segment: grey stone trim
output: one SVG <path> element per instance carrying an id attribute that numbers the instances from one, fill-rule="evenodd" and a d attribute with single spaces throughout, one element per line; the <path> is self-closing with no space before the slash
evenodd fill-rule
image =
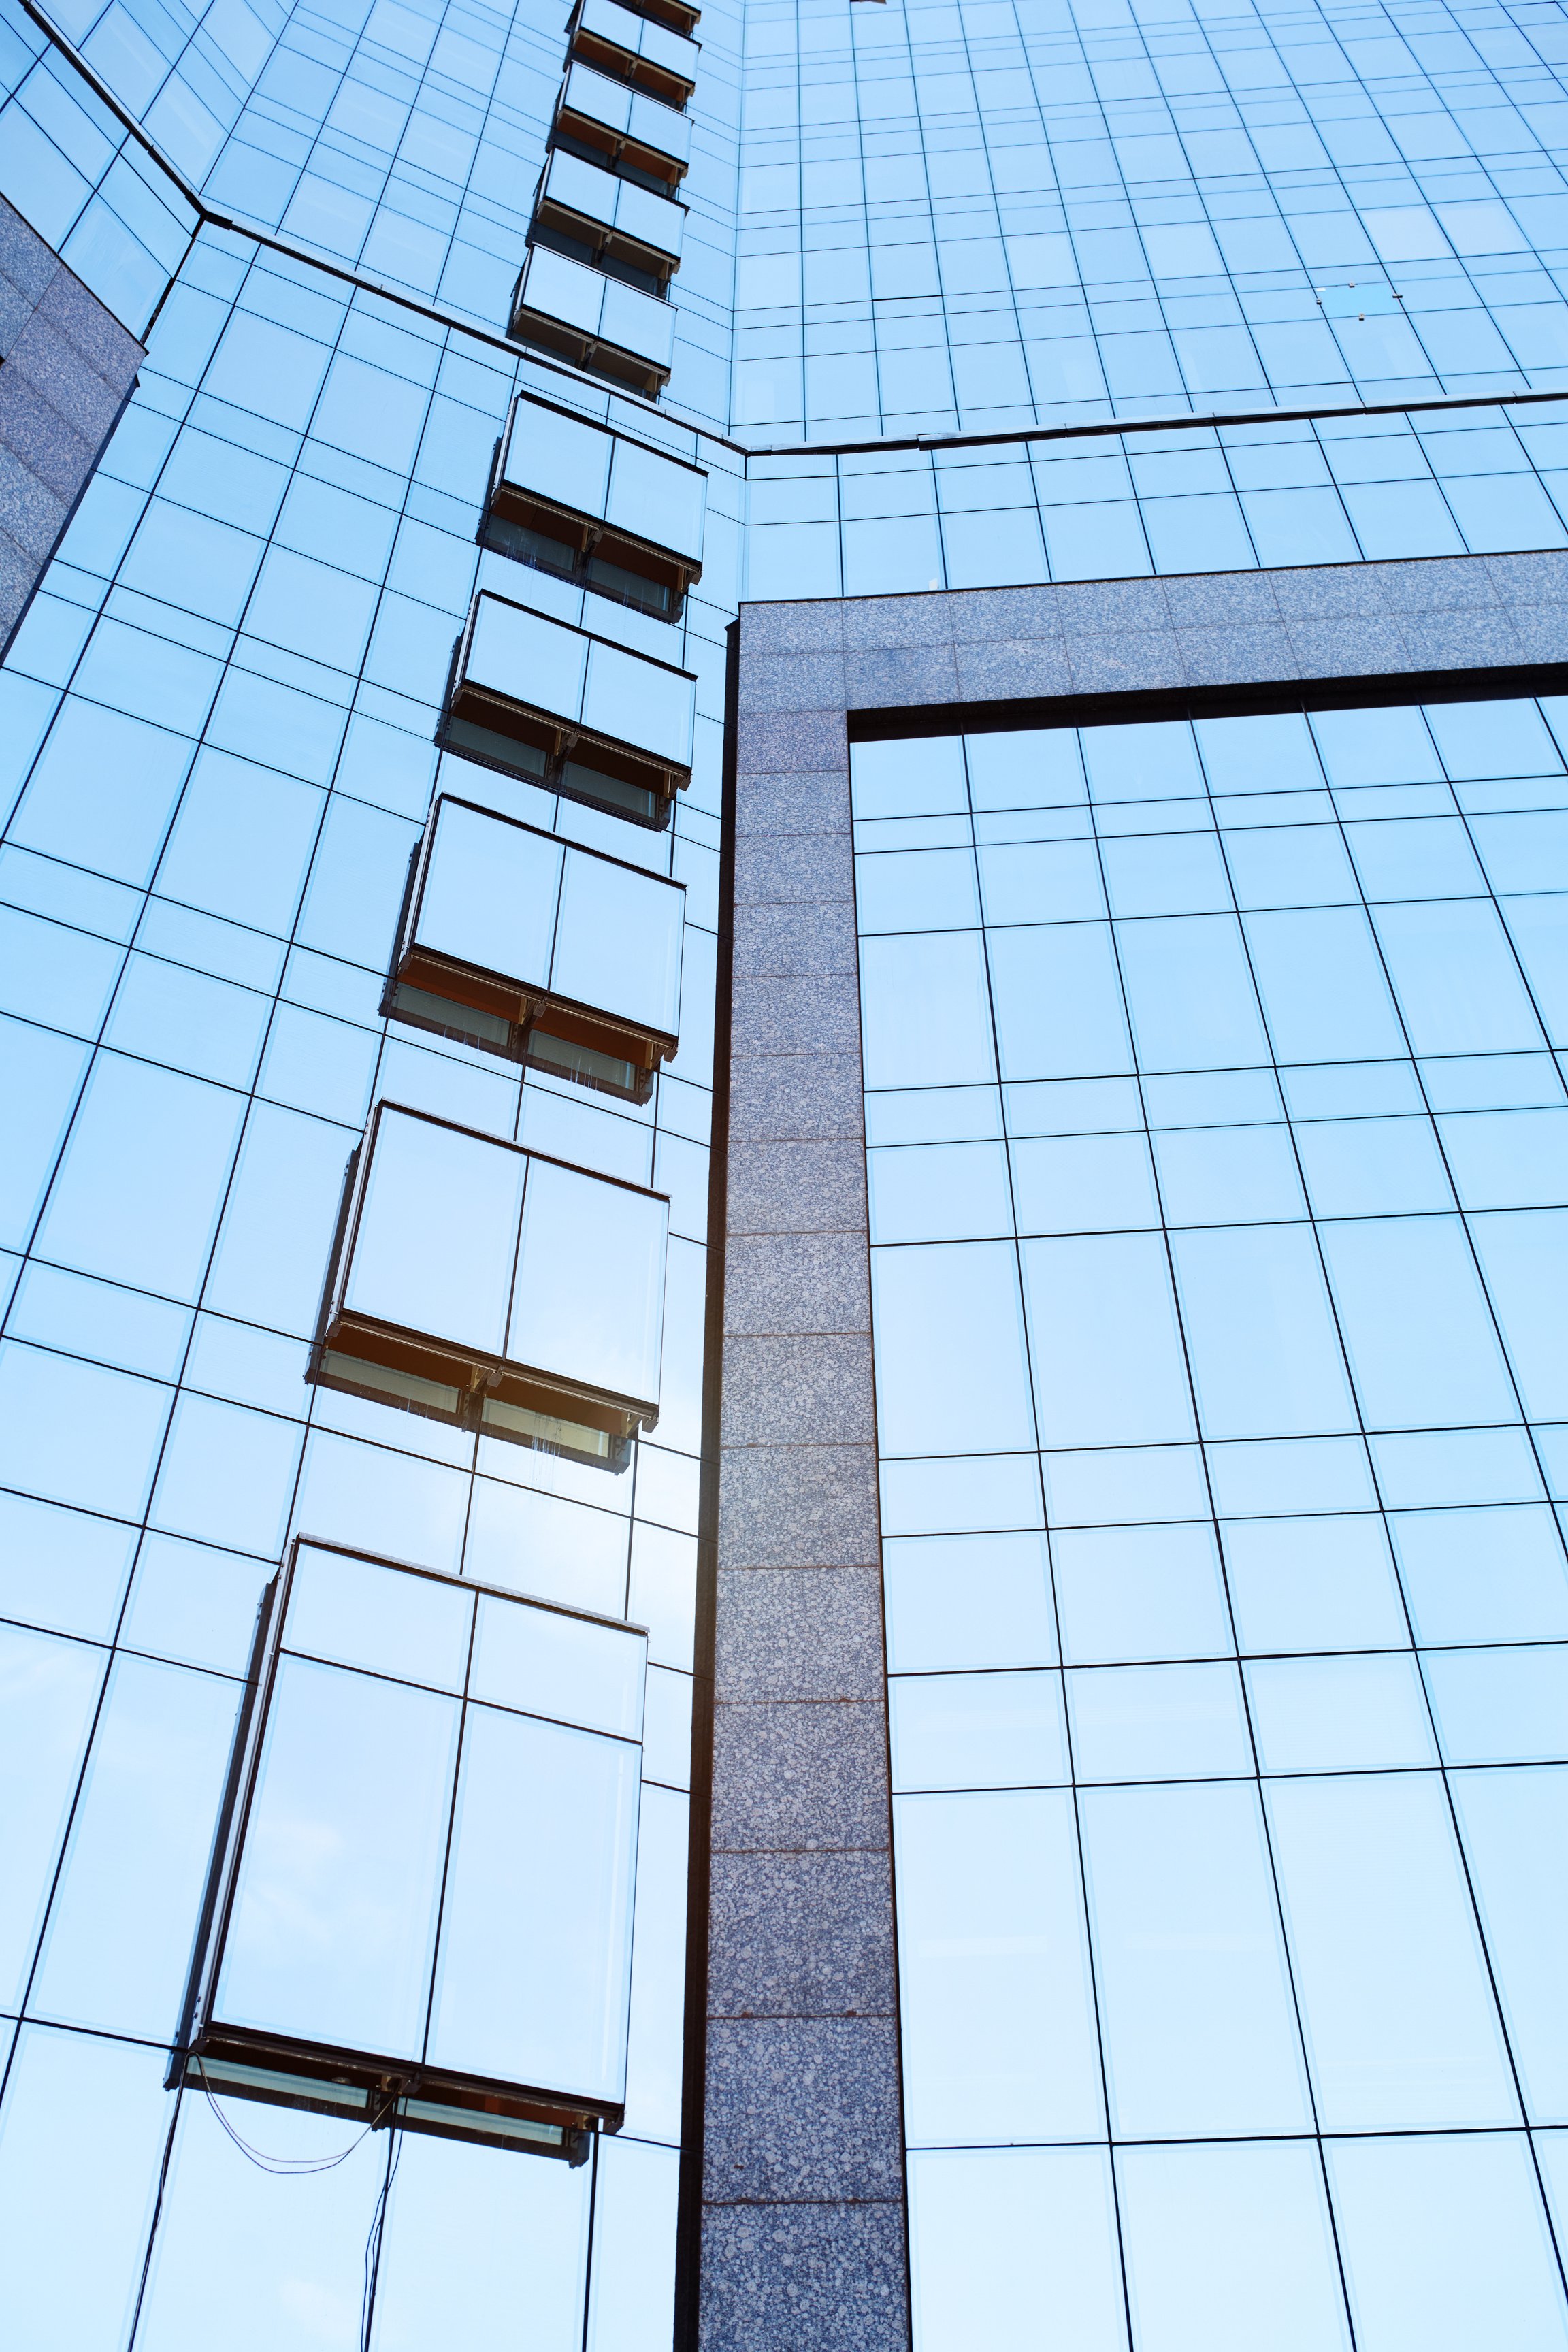
<path id="1" fill-rule="evenodd" d="M 0 656 L 9 644 L 132 388 L 144 350 L 4 198 L 0 198 Z"/>
<path id="2" fill-rule="evenodd" d="M 859 1035 L 847 730 L 842 705 L 801 721 L 745 717 L 750 665 L 742 629 L 733 849 L 725 1238 L 699 2345 L 712 2352 L 908 2352 L 910 2334 Z M 819 693 L 838 683 L 831 668 L 791 685 Z"/>
<path id="3" fill-rule="evenodd" d="M 1535 691 L 1544 667 L 1568 662 L 1568 553 L 1546 552 L 742 607 L 735 662 L 728 1109 L 714 1629 L 715 1676 L 698 2342 L 705 2352 L 909 2352 L 910 2327 L 849 781 L 849 735 L 938 728 L 1119 716 L 1142 697 L 1363 700 L 1438 692 Z"/>
<path id="4" fill-rule="evenodd" d="M 1053 699 L 1314 687 L 1468 671 L 1522 670 L 1568 661 L 1568 551 L 1540 551 L 917 594 L 743 607 L 741 751 L 826 725 L 831 714 Z"/>

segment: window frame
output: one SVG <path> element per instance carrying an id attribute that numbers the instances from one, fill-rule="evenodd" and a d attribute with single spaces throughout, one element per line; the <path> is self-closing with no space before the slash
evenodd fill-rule
<path id="1" fill-rule="evenodd" d="M 331 1553 L 484 1597 L 647 1637 L 645 1626 L 366 1552 L 345 1543 L 300 1532 L 290 1542 L 284 1563 L 264 1588 L 212 1851 L 178 2031 L 164 2084 L 359 2121 L 371 2129 L 395 2128 L 557 2158 L 575 2168 L 587 2161 L 595 2132 L 616 2133 L 625 2119 L 625 2102 L 593 2101 L 409 2060 L 300 2040 L 268 2029 L 226 2025 L 216 2012 L 226 1949 L 301 1550 Z M 452 1837 L 460 1793 L 454 1777 L 447 1837 Z M 630 1879 L 635 1893 L 638 1831 L 633 1824 Z M 628 2021 L 632 1947 L 629 1936 L 625 1973 Z M 439 1970 L 438 1945 L 432 1944 L 432 1983 Z M 465 1723 L 469 1701 L 466 1680 L 459 1700 Z M 624 1740 L 638 1750 L 640 1792 L 642 1741 Z"/>
<path id="2" fill-rule="evenodd" d="M 524 823 L 456 793 L 438 793 L 411 860 L 398 929 L 381 1008 L 384 1016 L 461 1040 L 478 1048 L 561 1076 L 559 1059 L 540 1058 L 531 1051 L 535 1032 L 626 1064 L 631 1082 L 618 1087 L 606 1078 L 582 1077 L 577 1081 L 640 1103 L 649 1100 L 660 1065 L 673 1058 L 679 1048 L 679 1033 L 655 1029 L 558 993 L 546 983 L 531 982 L 421 945 L 417 932 L 442 811 L 452 805 L 551 844 L 567 856 L 579 855 L 685 894 L 685 884 Z M 463 1027 L 460 1016 L 465 1007 L 507 1024 L 505 1042 Z M 429 994 L 451 1008 L 449 1022 L 399 1000 L 409 989 Z"/>
<path id="3" fill-rule="evenodd" d="M 306 1379 L 309 1383 L 362 1397 L 482 1434 L 559 1454 L 617 1473 L 628 1466 L 632 1439 L 658 1424 L 660 1400 L 637 1398 L 347 1308 L 343 1301 L 353 1276 L 363 1205 L 384 1114 L 425 1121 L 500 1150 L 664 1203 L 668 1250 L 668 1195 L 412 1108 L 383 1099 L 375 1104 L 363 1139 L 350 1157 Z M 460 1201 L 438 1205 L 460 1214 Z"/>

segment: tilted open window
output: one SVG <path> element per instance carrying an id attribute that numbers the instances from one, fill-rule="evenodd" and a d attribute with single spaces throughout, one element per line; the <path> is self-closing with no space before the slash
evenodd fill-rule
<path id="1" fill-rule="evenodd" d="M 685 887 L 458 799 L 439 797 L 415 857 L 384 1009 L 391 1015 L 607 1092 L 646 1101 L 659 1063 L 678 1050 Z"/>
<path id="2" fill-rule="evenodd" d="M 628 165 L 650 184 L 671 189 L 684 177 L 689 163 L 691 118 L 659 100 L 576 59 L 571 60 L 551 132 L 552 144 L 562 136 L 591 150 L 615 167 Z"/>
<path id="3" fill-rule="evenodd" d="M 689 38 L 693 37 L 701 15 L 701 8 L 689 4 L 689 0 L 623 0 L 634 12 L 656 23 L 666 25 Z"/>
<path id="4" fill-rule="evenodd" d="M 455 658 L 444 729 L 447 748 L 658 830 L 668 824 L 672 795 L 689 782 L 695 713 L 695 676 L 552 620 L 486 591 L 476 595 Z"/>
<path id="5" fill-rule="evenodd" d="M 514 293 L 510 331 L 513 338 L 567 356 L 574 363 L 654 400 L 669 376 L 673 355 L 674 313 L 661 294 L 650 294 L 582 258 L 536 241 L 530 244 Z"/>
<path id="6" fill-rule="evenodd" d="M 687 208 L 682 203 L 653 193 L 576 155 L 558 150 L 551 154 L 536 196 L 530 237 L 655 297 L 664 299 L 670 278 L 679 265 Z"/>
<path id="7" fill-rule="evenodd" d="M 523 394 L 514 404 L 498 452 L 482 535 L 486 545 L 524 562 L 574 580 L 605 596 L 674 621 L 689 587 L 700 578 L 707 479 L 703 470 Z"/>
<path id="8" fill-rule="evenodd" d="M 600 71 L 648 92 L 671 106 L 682 110 L 694 90 L 700 46 L 689 37 L 613 0 L 577 0 L 568 27 L 571 55 Z"/>
<path id="9" fill-rule="evenodd" d="M 657 1423 L 668 1212 L 666 1195 L 585 1171 L 421 1113 L 382 1102 L 352 1160 L 309 1377 L 317 1383 L 614 1470 L 626 1466 L 632 1434 Z"/>
<path id="10" fill-rule="evenodd" d="M 265 1596 L 171 2083 L 582 2162 L 591 2127 L 617 2128 L 623 2118 L 647 1643 L 642 1631 L 300 1538 Z"/>

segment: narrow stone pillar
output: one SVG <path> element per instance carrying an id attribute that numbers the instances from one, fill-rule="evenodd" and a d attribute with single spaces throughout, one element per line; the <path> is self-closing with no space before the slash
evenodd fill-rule
<path id="1" fill-rule="evenodd" d="M 742 608 L 736 727 L 731 1024 L 726 1186 L 728 1208 L 717 1549 L 715 1717 L 699 2345 L 708 2352 L 908 2352 L 910 2330 L 852 849 L 839 608 Z"/>

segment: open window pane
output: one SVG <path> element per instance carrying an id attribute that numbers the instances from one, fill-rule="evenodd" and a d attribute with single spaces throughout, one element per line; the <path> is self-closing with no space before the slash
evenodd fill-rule
<path id="1" fill-rule="evenodd" d="M 605 511 L 607 522 L 656 547 L 668 549 L 686 561 L 689 582 L 700 577 L 698 562 L 704 519 L 706 477 L 698 469 L 662 456 L 630 439 L 616 439 Z"/>
<path id="2" fill-rule="evenodd" d="M 621 648 L 527 610 L 487 591 L 475 598 L 458 650 L 445 724 L 447 748 L 655 827 L 666 824 L 672 795 L 690 782 L 696 680 L 691 673 Z"/>
<path id="3" fill-rule="evenodd" d="M 266 1598 L 251 1696 L 241 1726 L 175 2073 L 226 2093 L 581 2159 L 585 2128 L 619 2126 L 624 2105 L 646 1638 L 640 1631 L 301 1539 Z M 430 1638 L 429 1671 L 456 1685 L 440 1691 L 363 1666 L 368 1643 L 387 1665 L 417 1670 L 419 1633 Z"/>
<path id="4" fill-rule="evenodd" d="M 442 1928 L 441 1958 L 428 2051 L 434 2065 L 558 2089 L 608 2106 L 624 2102 L 633 1885 L 640 1752 L 637 1747 L 470 1703 Z"/>
<path id="5" fill-rule="evenodd" d="M 632 1433 L 657 1422 L 668 1202 L 666 1195 L 584 1171 L 384 1102 L 353 1160 L 310 1376 L 316 1382 L 615 1469 L 624 1467 Z"/>
<path id="6" fill-rule="evenodd" d="M 678 1049 L 685 887 L 454 798 L 438 799 L 415 864 L 385 1008 L 394 1016 L 638 1101 L 647 1099 L 658 1065 Z"/>
<path id="7" fill-rule="evenodd" d="M 508 1344 L 514 1359 L 618 1396 L 655 1399 L 658 1395 L 668 1204 L 663 1196 L 598 1178 L 553 1161 L 536 1159 L 530 1169 Z"/>
<path id="8" fill-rule="evenodd" d="M 570 24 L 573 56 L 581 57 L 635 87 L 647 89 L 674 107 L 683 108 L 694 87 L 700 44 L 618 4 L 618 0 L 579 0 Z"/>
<path id="9" fill-rule="evenodd" d="M 234 2025 L 413 2060 L 421 2051 L 460 1709 L 454 1698 L 286 1654 L 279 1662 L 218 1990 L 219 2011 Z"/>
<path id="10" fill-rule="evenodd" d="M 502 1304 L 521 1198 L 523 1167 L 479 1136 L 435 1121 L 386 1108 L 377 1121 L 357 1217 L 343 1307 L 359 1317 L 407 1327 L 486 1354 L 500 1355 L 505 1339 Z"/>
<path id="11" fill-rule="evenodd" d="M 547 983 L 564 849 L 559 839 L 458 801 L 444 798 L 437 803 L 430 828 L 428 854 L 420 878 L 416 935 L 421 948 L 484 971 L 514 978 L 524 987 Z"/>
<path id="12" fill-rule="evenodd" d="M 681 886 L 574 847 L 567 852 L 551 981 L 559 996 L 584 1005 L 599 1005 L 626 1021 L 643 1025 L 651 1037 L 674 1038 L 679 1033 L 684 889 Z"/>

